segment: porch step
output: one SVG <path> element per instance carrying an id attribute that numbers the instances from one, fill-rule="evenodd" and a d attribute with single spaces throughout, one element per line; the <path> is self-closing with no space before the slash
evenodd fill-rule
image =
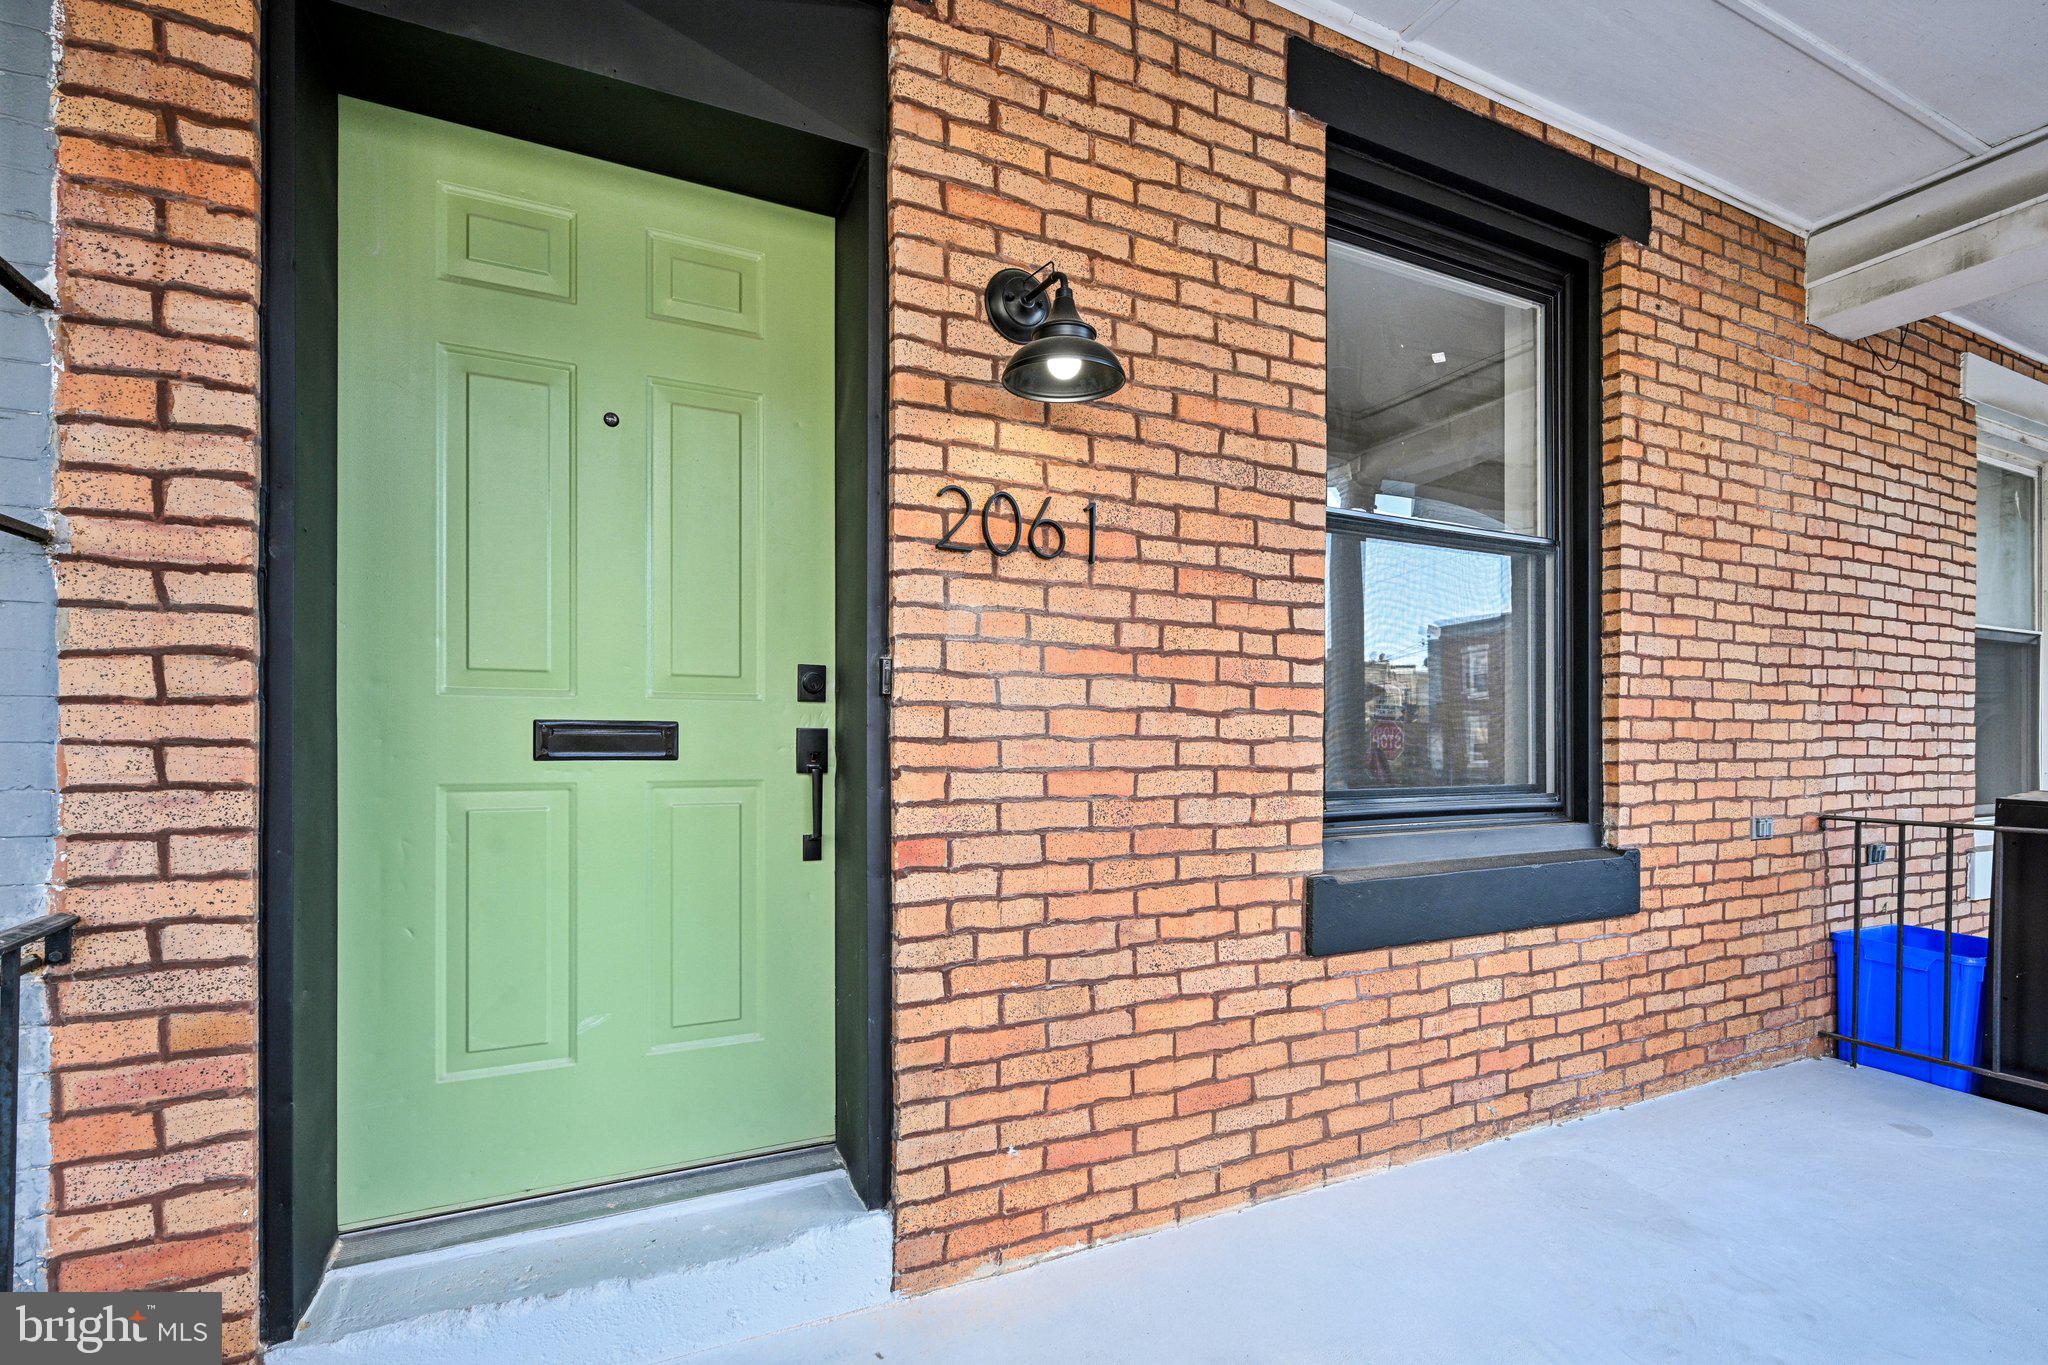
<path id="1" fill-rule="evenodd" d="M 560 1226 L 533 1228 L 460 1245 L 338 1266 L 326 1273 L 296 1337 L 265 1354 L 280 1365 L 505 1365 L 658 1361 L 872 1306 L 888 1297 L 891 1259 L 889 1214 L 864 1208 L 843 1172 L 835 1169 Z"/>

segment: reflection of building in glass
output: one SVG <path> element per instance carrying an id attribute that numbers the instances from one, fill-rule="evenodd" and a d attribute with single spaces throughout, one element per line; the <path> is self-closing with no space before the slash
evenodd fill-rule
<path id="1" fill-rule="evenodd" d="M 1548 648 L 1544 606 L 1549 582 L 1537 553 L 1420 544 L 1395 538 L 1332 536 L 1328 578 L 1326 780 L 1333 791 L 1515 788 L 1542 782 L 1543 700 L 1536 654 Z"/>
<path id="2" fill-rule="evenodd" d="M 1365 692 L 1364 714 L 1367 721 L 1411 717 L 1425 700 L 1429 679 L 1428 667 L 1418 664 L 1393 662 L 1386 654 L 1365 660 L 1362 676 Z"/>
<path id="3" fill-rule="evenodd" d="M 1431 632 L 1425 668 L 1432 681 L 1431 718 L 1443 740 L 1442 781 L 1452 785 L 1500 783 L 1506 781 L 1503 700 L 1495 681 L 1506 676 L 1510 615 L 1497 614 L 1438 624 Z"/>
<path id="4" fill-rule="evenodd" d="M 1328 782 L 1336 790 L 1519 786 L 1539 776 L 1531 763 L 1533 709 L 1531 647 L 1545 644 L 1541 595 L 1546 589 L 1540 558 L 1519 552 L 1431 545 L 1374 536 L 1350 543 L 1333 536 L 1328 582 L 1330 604 L 1326 684 Z M 1486 726 L 1467 725 L 1465 716 L 1485 711 Z M 1439 713 L 1446 700 L 1456 715 Z"/>
<path id="5" fill-rule="evenodd" d="M 1384 653 L 1363 659 L 1356 669 L 1337 669 L 1345 678 L 1335 690 L 1343 699 L 1345 711 L 1332 713 L 1332 719 L 1341 719 L 1338 729 L 1350 742 L 1330 757 L 1333 784 L 1345 787 L 1374 787 L 1412 784 L 1403 774 L 1416 766 L 1417 754 L 1409 748 L 1409 740 L 1426 726 L 1431 681 L 1426 667 L 1417 662 L 1397 662 Z"/>
<path id="6" fill-rule="evenodd" d="M 1364 660 L 1359 680 L 1361 732 L 1364 742 L 1357 754 L 1363 768 L 1363 784 L 1373 786 L 1411 785 L 1413 779 L 1404 775 L 1416 767 L 1417 755 L 1408 744 L 1426 713 L 1430 682 L 1427 667 L 1414 663 L 1400 663 L 1383 654 Z"/>
<path id="7" fill-rule="evenodd" d="M 1508 611 L 1427 624 L 1421 660 L 1399 661 L 1382 652 L 1346 669 L 1337 655 L 1331 658 L 1329 761 L 1331 786 L 1338 788 L 1419 788 L 1514 785 L 1528 779 L 1510 760 L 1518 717 L 1509 713 L 1513 612 Z"/>

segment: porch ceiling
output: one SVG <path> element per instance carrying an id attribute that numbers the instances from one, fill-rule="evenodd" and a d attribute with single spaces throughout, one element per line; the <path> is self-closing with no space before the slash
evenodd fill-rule
<path id="1" fill-rule="evenodd" d="M 2048 0 L 1459 0 L 1282 0 L 1289 8 L 1808 235 L 1829 228 L 1910 193 L 1954 178 L 2048 135 L 2048 84 L 2038 76 L 2048 56 Z M 2048 292 L 2036 288 L 1945 308 L 1949 315 L 2035 353 L 2048 355 Z"/>

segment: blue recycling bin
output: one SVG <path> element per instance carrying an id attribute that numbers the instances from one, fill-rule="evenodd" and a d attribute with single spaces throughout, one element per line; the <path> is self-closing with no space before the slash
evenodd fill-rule
<path id="1" fill-rule="evenodd" d="M 1860 990 L 1855 998 L 1861 1027 L 1852 1024 L 1850 980 L 1855 969 L 1851 930 L 1836 930 L 1832 935 L 1837 963 L 1837 1033 L 1941 1057 L 1943 934 L 1938 930 L 1914 926 L 1905 927 L 1903 1008 L 1896 1016 L 1905 1041 L 1898 1042 L 1894 1031 L 1899 959 L 1899 931 L 1897 925 L 1871 925 L 1862 930 Z M 1975 1065 L 1978 1058 L 1988 940 L 1980 936 L 1955 934 L 1949 959 L 1951 986 L 1947 1055 L 1954 1061 Z M 1976 1092 L 1979 1078 L 1968 1072 L 1845 1043 L 1838 1044 L 1838 1055 L 1863 1065 L 1901 1074 L 1951 1089 Z"/>

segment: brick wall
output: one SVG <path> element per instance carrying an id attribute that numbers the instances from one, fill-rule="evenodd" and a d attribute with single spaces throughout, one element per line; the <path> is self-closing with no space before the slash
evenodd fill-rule
<path id="1" fill-rule="evenodd" d="M 1971 776 L 1973 435 L 1957 386 L 1965 349 L 2020 363 L 1940 322 L 1867 344 L 1844 344 L 1803 325 L 1802 244 L 1792 235 L 1256 0 L 940 0 L 895 6 L 892 23 L 893 561 L 899 1284 L 911 1290 L 1812 1052 L 1828 996 L 1818 811 L 1865 803 L 1941 817 L 1967 811 Z M 1284 37 L 1293 31 L 1652 185 L 1654 240 L 1610 248 L 1605 289 L 1605 755 L 1611 841 L 1643 850 L 1644 913 L 1632 919 L 1315 960 L 1301 956 L 1301 876 L 1318 862 L 1321 698 L 1322 131 L 1284 106 Z M 1129 389 L 1080 411 L 1022 404 L 992 382 L 1006 349 L 980 320 L 977 291 L 994 267 L 1056 257 L 1133 375 Z M 940 485 L 1003 487 L 1026 506 L 1100 498 L 1106 530 L 1097 566 L 936 553 Z M 1751 813 L 1785 816 L 1775 841 L 1747 840 Z"/>
<path id="2" fill-rule="evenodd" d="M 59 565 L 63 907 L 84 917 L 74 967 L 57 975 L 53 1006 L 55 1211 L 50 1221 L 51 1287 L 68 1290 L 180 1286 L 224 1291 L 230 1357 L 252 1349 L 255 1141 L 254 1044 L 256 333 L 255 11 L 251 0 L 68 1 L 57 113 L 60 323 L 58 507 L 69 525 Z"/>
<path id="3" fill-rule="evenodd" d="M 1318 861 L 1322 538 L 1321 130 L 1282 108 L 1278 38 L 1229 9 L 1189 4 L 1178 16 L 1150 7 L 1003 5 L 955 0 L 932 13 L 899 4 L 891 54 L 894 341 L 892 615 L 898 683 L 894 712 L 899 1271 L 916 1288 L 993 1259 L 1034 1255 L 1220 1206 L 1289 1173 L 1292 1147 L 1329 1142 L 1324 1118 L 1289 1098 L 1323 1079 L 1288 1039 L 1287 1004 L 1324 973 L 1291 950 L 1301 878 Z M 1000 263 L 1035 266 L 1053 255 L 1074 278 L 1083 310 L 1132 369 L 1132 385 L 1107 404 L 1046 410 L 988 382 L 1009 348 L 979 320 L 978 288 Z M 1097 561 L 947 555 L 933 548 L 944 483 L 984 498 L 999 485 L 1032 512 L 1050 494 L 1067 522 L 1088 498 L 1102 508 Z"/>

